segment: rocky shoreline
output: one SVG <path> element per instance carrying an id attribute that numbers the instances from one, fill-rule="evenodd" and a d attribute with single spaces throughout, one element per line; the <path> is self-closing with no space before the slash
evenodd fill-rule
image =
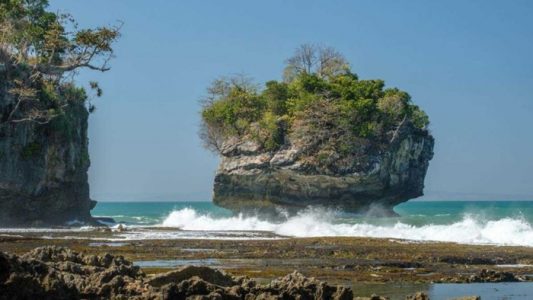
<path id="1" fill-rule="evenodd" d="M 337 300 L 360 299 L 383 300 L 388 298 L 373 295 L 369 297 L 355 297 L 351 288 L 331 285 L 315 278 L 309 278 L 296 271 L 265 284 L 260 284 L 255 280 L 245 276 L 232 276 L 221 271 L 207 267 L 186 266 L 169 272 L 149 276 L 122 256 L 114 256 L 110 254 L 98 255 L 80 254 L 66 247 L 46 246 L 34 249 L 20 256 L 0 252 L 0 299 L 176 299 L 244 299 L 248 300 L 261 299 L 328 299 Z M 406 298 L 414 300 L 430 299 L 423 293 L 417 293 Z M 478 299 L 476 296 L 467 299 Z"/>
<path id="2" fill-rule="evenodd" d="M 6 233 L 0 235 L 0 251 L 12 254 L 3 256 L 1 282 L 5 282 L 14 273 L 5 271 L 5 265 L 15 265 L 19 275 L 29 272 L 21 278 L 39 278 L 35 286 L 39 286 L 43 279 L 72 278 L 84 287 L 93 286 L 85 292 L 98 295 L 101 285 L 109 283 L 99 280 L 104 277 L 109 280 L 125 271 L 129 278 L 118 279 L 122 289 L 126 286 L 143 286 L 156 295 L 161 295 L 163 286 L 187 279 L 178 271 L 187 266 L 221 270 L 238 278 L 252 278 L 260 285 L 265 285 L 291 274 L 296 270 L 308 278 L 313 277 L 334 287 L 338 286 L 351 287 L 354 297 L 369 297 L 375 293 L 395 300 L 402 299 L 419 291 L 429 291 L 432 285 L 455 283 L 492 283 L 533 282 L 533 249 L 528 247 L 515 247 L 445 243 L 417 243 L 401 240 L 361 238 L 299 238 L 252 240 L 165 239 L 155 240 L 125 240 L 118 237 L 126 233 L 98 231 L 66 232 Z M 216 271 L 210 272 L 214 279 L 204 278 L 206 282 L 216 285 L 220 277 Z M 43 255 L 43 249 L 53 249 L 52 254 Z M 50 247 L 35 250 L 45 244 Z M 70 280 L 70 286 L 77 286 Z M 403 288 L 393 288 L 399 285 Z"/>

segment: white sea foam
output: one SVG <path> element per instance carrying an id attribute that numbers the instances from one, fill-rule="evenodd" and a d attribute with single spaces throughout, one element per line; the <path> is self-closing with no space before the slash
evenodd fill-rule
<path id="1" fill-rule="evenodd" d="M 274 222 L 263 220 L 257 217 L 246 217 L 242 215 L 231 217 L 216 217 L 206 214 L 201 214 L 190 208 L 173 211 L 163 222 L 161 226 L 172 227 L 177 227 L 183 230 L 198 231 L 269 231 L 278 235 L 298 237 L 343 236 L 366 237 L 393 238 L 420 241 L 440 241 L 470 244 L 519 245 L 533 247 L 533 226 L 522 218 L 504 218 L 496 220 L 484 220 L 474 215 L 465 215 L 460 221 L 444 225 L 438 224 L 431 224 L 416 226 L 401 222 L 385 225 L 377 225 L 362 221 L 354 224 L 344 223 L 335 220 L 335 213 L 321 210 L 309 210 L 289 218 L 282 222 Z"/>
<path id="2" fill-rule="evenodd" d="M 288 217 L 283 221 L 268 221 L 258 217 L 238 215 L 231 217 L 220 217 L 198 212 L 191 208 L 184 208 L 170 213 L 160 225 L 152 226 L 147 226 L 139 224 L 110 224 L 114 232 L 112 237 L 105 237 L 95 236 L 90 238 L 97 240 L 102 239 L 111 240 L 178 239 L 267 239 L 289 237 L 351 236 L 358 237 L 372 237 L 398 239 L 421 242 L 434 241 L 454 242 L 468 244 L 514 245 L 533 247 L 533 227 L 523 216 L 499 218 L 489 218 L 482 213 L 465 215 L 461 220 L 444 224 L 428 224 L 415 226 L 407 223 L 401 219 L 382 219 L 360 218 L 355 219 L 335 212 L 316 209 L 309 209 L 295 216 Z M 84 238 L 84 236 L 71 235 L 68 233 L 85 232 L 90 232 L 97 229 L 89 226 L 68 228 L 0 228 L 0 234 L 14 236 L 39 233 L 50 238 Z M 118 230 L 120 226 L 127 228 L 125 232 Z M 174 231 L 173 227 L 181 229 Z M 168 227 L 163 229 L 157 227 Z"/>

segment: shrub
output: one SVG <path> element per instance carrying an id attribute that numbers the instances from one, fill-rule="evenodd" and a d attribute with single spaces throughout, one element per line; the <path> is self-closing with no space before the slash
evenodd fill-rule
<path id="1" fill-rule="evenodd" d="M 267 81 L 263 90 L 259 89 L 248 80 L 241 77 L 217 79 L 208 90 L 209 94 L 202 111 L 204 141 L 211 146 L 230 136 L 249 136 L 261 143 L 266 150 L 275 150 L 284 143 L 286 132 L 290 132 L 293 138 L 319 141 L 325 145 L 339 148 L 342 153 L 352 153 L 349 147 L 357 147 L 349 141 L 363 139 L 371 139 L 375 144 L 387 141 L 386 135 L 395 130 L 405 119 L 420 129 L 428 128 L 429 118 L 419 107 L 412 103 L 409 94 L 396 88 L 385 88 L 384 80 L 360 80 L 357 75 L 351 71 L 340 54 L 330 48 L 316 48 L 334 58 L 336 63 L 315 66 L 311 58 L 323 57 L 324 53 L 312 53 L 314 47 L 302 46 L 297 53 L 298 57 L 289 59 L 284 82 Z M 220 147 L 209 147 L 216 150 Z"/>

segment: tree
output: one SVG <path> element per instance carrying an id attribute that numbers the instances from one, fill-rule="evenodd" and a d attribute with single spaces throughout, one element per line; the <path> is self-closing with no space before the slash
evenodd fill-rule
<path id="1" fill-rule="evenodd" d="M 248 79 L 236 78 L 216 79 L 210 87 L 202 111 L 202 127 L 201 136 L 208 148 L 220 152 L 225 141 L 253 140 L 262 146 L 265 151 L 274 151 L 282 147 L 296 144 L 305 145 L 310 158 L 319 157 L 320 165 L 340 169 L 350 170 L 371 164 L 371 159 L 365 156 L 369 149 L 386 149 L 387 145 L 395 141 L 405 126 L 411 126 L 426 131 L 429 120 L 426 114 L 417 106 L 412 103 L 409 94 L 396 88 L 385 88 L 385 81 L 378 79 L 360 80 L 356 74 L 351 72 L 349 65 L 343 56 L 333 48 L 306 44 L 297 48 L 294 55 L 288 59 L 284 74 L 285 82 L 267 81 L 262 91 Z M 342 167 L 345 162 L 353 161 L 345 157 L 356 157 L 360 165 L 354 166 Z"/>
<path id="2" fill-rule="evenodd" d="M 263 97 L 258 96 L 257 87 L 248 77 L 242 75 L 237 75 L 230 77 L 222 77 L 215 80 L 207 89 L 208 94 L 206 98 L 201 101 L 203 108 L 201 113 L 203 122 L 199 133 L 201 138 L 208 149 L 216 151 L 220 151 L 225 136 L 232 135 L 240 136 L 248 133 L 250 124 L 257 121 L 261 118 L 266 106 Z"/>
<path id="3" fill-rule="evenodd" d="M 266 88 L 263 93 L 264 97 L 266 98 L 266 102 L 269 110 L 275 114 L 281 116 L 287 113 L 287 104 L 286 102 L 289 97 L 288 85 L 282 82 L 272 81 L 266 82 Z"/>
<path id="4" fill-rule="evenodd" d="M 113 55 L 113 43 L 119 38 L 121 25 L 109 27 L 100 27 L 93 29 L 79 29 L 74 19 L 68 14 L 54 13 L 47 11 L 48 0 L 12 0 L 0 2 L 0 61 L 6 81 L 11 83 L 8 88 L 15 101 L 10 112 L 3 122 L 10 122 L 33 121 L 46 124 L 68 104 L 59 97 L 48 94 L 64 92 L 67 87 L 76 88 L 70 82 L 78 70 L 84 68 L 104 72 L 109 70 L 109 62 Z M 91 83 L 91 88 L 95 89 L 97 96 L 101 95 L 101 89 Z M 61 103 L 52 103 L 51 98 Z M 95 108 L 89 107 L 90 111 Z"/>
<path id="5" fill-rule="evenodd" d="M 343 55 L 341 54 L 333 48 L 312 44 L 304 44 L 297 48 L 293 56 L 286 60 L 286 66 L 284 72 L 284 80 L 290 82 L 301 73 L 310 74 L 314 73 L 321 78 L 330 78 L 345 73 L 349 70 L 349 64 Z"/>

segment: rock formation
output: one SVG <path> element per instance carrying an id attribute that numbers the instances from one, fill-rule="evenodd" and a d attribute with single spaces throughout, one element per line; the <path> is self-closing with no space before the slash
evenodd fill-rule
<path id="1" fill-rule="evenodd" d="M 396 88 L 386 88 L 383 79 L 362 80 L 351 71 L 345 58 L 333 48 L 303 44 L 287 62 L 283 81 L 268 81 L 262 89 L 242 78 L 216 80 L 211 86 L 202 113 L 203 124 L 201 136 L 207 147 L 221 155 L 221 162 L 215 178 L 213 201 L 218 205 L 236 211 L 274 212 L 280 207 L 291 213 L 309 206 L 324 206 L 357 213 L 380 206 L 385 209 L 373 209 L 374 214 L 391 214 L 394 205 L 422 195 L 425 175 L 433 155 L 434 140 L 428 130 L 429 118 L 422 109 L 413 103 L 408 93 Z"/>
<path id="2" fill-rule="evenodd" d="M 145 275 L 139 268 L 120 256 L 105 255 L 99 256 L 78 254 L 66 248 L 56 247 L 41 247 L 19 257 L 0 252 L 0 299 L 160 299 L 316 299 L 349 300 L 353 298 L 353 290 L 339 286 L 332 286 L 313 278 L 308 278 L 297 272 L 288 275 L 273 281 L 269 284 L 262 285 L 247 277 L 233 277 L 216 270 L 205 267 L 186 267 L 150 278 Z"/>
<path id="3" fill-rule="evenodd" d="M 113 44 L 119 37 L 120 26 L 102 26 L 92 29 L 79 28 L 72 16 L 67 13 L 49 10 L 48 0 L 40 1 L 0 1 L 0 26 L 2 30 L 0 37 L 0 226 L 38 226 L 61 225 L 68 221 L 91 222 L 90 210 L 96 203 L 90 200 L 87 173 L 89 165 L 87 130 L 88 113 L 95 110 L 90 98 L 102 96 L 103 91 L 95 80 L 88 83 L 90 90 L 73 82 L 81 68 L 104 72 L 110 70 L 108 63 L 113 56 Z"/>
<path id="4" fill-rule="evenodd" d="M 361 297 L 349 287 L 334 286 L 314 278 L 307 277 L 297 271 L 264 284 L 245 276 L 235 276 L 207 267 L 186 266 L 169 272 L 148 276 L 141 269 L 122 257 L 105 254 L 100 256 L 77 253 L 67 248 L 52 246 L 44 246 L 20 256 L 0 252 L 0 300 L 35 299 L 96 299 L 199 300 L 278 300 L 285 299 L 289 300 L 306 299 L 341 300 L 385 300 L 389 298 L 374 295 L 367 297 Z M 408 300 L 429 300 L 428 294 L 421 292 L 404 297 Z M 478 296 L 459 298 L 477 300 Z"/>
<path id="5" fill-rule="evenodd" d="M 79 254 L 66 248 L 56 247 L 40 247 L 19 257 L 0 253 L 0 299 L 108 299 L 113 298 L 126 299 L 130 296 L 140 295 L 147 289 L 141 282 L 136 280 L 143 275 L 140 269 L 121 257 L 115 257 L 107 254 L 102 256 L 86 255 Z"/>
<path id="6" fill-rule="evenodd" d="M 274 152 L 264 151 L 259 144 L 249 140 L 231 139 L 224 142 L 221 153 L 222 159 L 215 178 L 214 193 L 214 204 L 237 211 L 256 210 L 267 211 L 275 207 L 282 207 L 291 210 L 303 208 L 310 205 L 316 205 L 342 209 L 349 212 L 361 212 L 378 205 L 388 210 L 397 204 L 423 195 L 424 181 L 429 162 L 433 155 L 434 140 L 427 130 L 418 129 L 406 123 L 398 132 L 395 140 L 378 150 L 370 150 L 366 153 L 368 164 L 361 168 L 355 160 L 344 162 L 345 169 L 336 173 L 332 172 L 317 172 L 313 165 L 312 142 L 289 139 L 284 147 Z"/>
<path id="7" fill-rule="evenodd" d="M 87 124 L 88 112 L 81 98 L 78 102 L 72 101 L 64 110 L 64 114 L 44 124 L 30 121 L 20 122 L 7 122 L 8 117 L 16 103 L 16 99 L 7 92 L 9 87 L 6 79 L 0 71 L 0 226 L 26 226 L 59 225 L 76 220 L 83 222 L 91 220 L 89 211 L 96 203 L 90 200 L 87 173 L 90 164 L 88 152 Z"/>

